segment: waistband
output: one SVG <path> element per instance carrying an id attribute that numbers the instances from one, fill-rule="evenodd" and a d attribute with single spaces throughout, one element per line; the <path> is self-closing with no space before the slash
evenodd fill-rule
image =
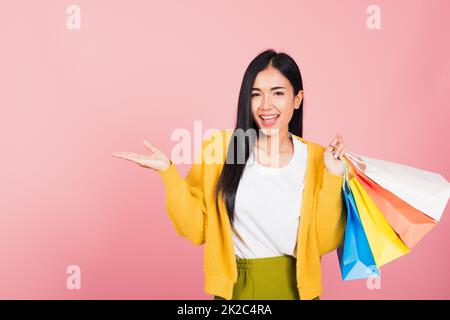
<path id="1" fill-rule="evenodd" d="M 284 256 L 279 256 L 259 258 L 250 258 L 252 259 L 241 258 L 237 256 L 236 257 L 237 269 L 251 269 L 252 267 L 265 266 L 290 265 L 296 265 L 296 257 L 289 255 L 282 255 Z"/>

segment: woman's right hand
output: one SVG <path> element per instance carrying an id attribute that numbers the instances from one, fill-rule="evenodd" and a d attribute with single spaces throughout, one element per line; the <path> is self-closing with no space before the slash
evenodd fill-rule
<path id="1" fill-rule="evenodd" d="M 164 152 L 155 147 L 150 143 L 144 140 L 144 146 L 152 152 L 150 155 L 141 155 L 131 152 L 117 152 L 112 154 L 113 156 L 134 162 L 141 166 L 152 169 L 156 171 L 161 171 L 170 167 L 171 163 L 170 159 L 167 156 Z"/>

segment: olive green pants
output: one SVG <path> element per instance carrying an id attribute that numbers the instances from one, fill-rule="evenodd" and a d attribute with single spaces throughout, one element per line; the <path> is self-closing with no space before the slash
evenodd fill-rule
<path id="1" fill-rule="evenodd" d="M 296 257 L 285 255 L 265 258 L 245 259 L 236 257 L 238 276 L 237 281 L 234 286 L 233 291 L 232 300 L 299 300 L 296 278 Z M 214 300 L 224 300 L 224 298 L 218 296 L 214 296 Z"/>

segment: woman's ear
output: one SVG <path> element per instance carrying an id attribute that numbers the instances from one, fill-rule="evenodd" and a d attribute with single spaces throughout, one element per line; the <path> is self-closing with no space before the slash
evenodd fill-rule
<path id="1" fill-rule="evenodd" d="M 300 90 L 298 94 L 295 96 L 294 101 L 294 108 L 296 109 L 300 108 L 300 105 L 303 98 L 303 94 L 304 94 L 303 90 Z"/>

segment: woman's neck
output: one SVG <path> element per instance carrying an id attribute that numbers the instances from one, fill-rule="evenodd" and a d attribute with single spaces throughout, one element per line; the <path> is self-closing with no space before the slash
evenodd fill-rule
<path id="1" fill-rule="evenodd" d="M 288 130 L 272 135 L 265 135 L 262 131 L 257 141 L 257 146 L 256 146 L 259 150 L 264 152 L 268 155 L 273 156 L 280 154 L 288 153 L 288 154 L 292 153 L 293 149 L 293 145 L 292 136 L 289 135 Z"/>

